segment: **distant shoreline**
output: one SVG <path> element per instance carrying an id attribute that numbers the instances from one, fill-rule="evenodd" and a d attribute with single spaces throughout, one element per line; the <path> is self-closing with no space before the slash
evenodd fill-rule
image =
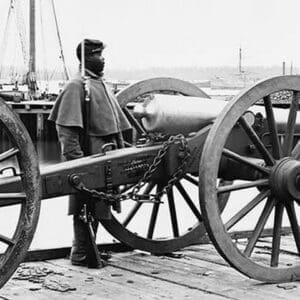
<path id="1" fill-rule="evenodd" d="M 228 66 L 221 66 L 203 67 L 199 66 L 191 67 L 180 67 L 162 67 L 140 68 L 133 69 L 133 68 L 124 69 L 107 67 L 105 70 L 105 78 L 117 80 L 138 80 L 160 76 L 164 76 L 173 77 L 190 81 L 191 80 L 213 80 L 217 78 L 222 78 L 226 79 L 230 78 L 234 78 L 241 75 L 255 80 L 282 74 L 282 66 L 272 66 L 268 67 L 262 66 L 244 66 L 243 73 L 239 74 L 238 71 L 238 67 Z M 37 77 L 41 80 L 46 80 L 45 75 L 46 73 L 51 74 L 51 78 L 48 80 L 59 80 L 64 79 L 63 74 L 63 70 L 45 70 L 37 69 Z M 5 75 L 9 74 L 10 66 L 5 66 L 2 71 L 2 78 L 6 77 Z M 74 75 L 78 70 L 78 66 L 68 67 L 71 75 Z M 16 68 L 16 74 L 25 74 L 26 70 L 23 68 Z M 294 68 L 293 74 L 297 74 L 297 69 Z"/>

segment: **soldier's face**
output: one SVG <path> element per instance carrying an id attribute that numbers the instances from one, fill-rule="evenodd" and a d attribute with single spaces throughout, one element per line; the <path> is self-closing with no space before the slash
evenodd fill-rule
<path id="1" fill-rule="evenodd" d="M 92 59 L 101 61 L 103 64 L 105 61 L 105 60 L 103 56 L 102 57 L 102 52 L 96 52 L 98 53 L 94 53 L 91 57 Z"/>
<path id="2" fill-rule="evenodd" d="M 86 58 L 86 68 L 90 69 L 90 70 L 99 75 L 101 75 L 103 71 L 105 63 L 105 60 L 103 56 L 102 57 L 102 52 L 99 52 L 95 53 Z"/>

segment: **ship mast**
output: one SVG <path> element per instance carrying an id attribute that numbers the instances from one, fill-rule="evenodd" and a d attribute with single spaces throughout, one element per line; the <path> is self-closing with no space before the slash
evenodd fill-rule
<path id="1" fill-rule="evenodd" d="M 36 39 L 35 26 L 36 26 L 35 21 L 35 15 L 36 11 L 35 0 L 30 0 L 29 15 L 29 66 L 28 81 L 28 85 L 29 97 L 32 98 L 37 95 L 36 94 L 37 90 L 36 73 L 36 42 L 35 44 Z"/>
<path id="2" fill-rule="evenodd" d="M 238 68 L 239 74 L 242 74 L 243 73 L 242 66 L 242 50 L 240 46 L 239 51 L 239 64 Z"/>
<path id="3" fill-rule="evenodd" d="M 12 35 L 20 39 L 21 45 L 21 49 L 23 56 L 24 65 L 26 66 L 26 83 L 28 87 L 28 98 L 32 100 L 39 96 L 39 88 L 37 84 L 37 68 L 36 45 L 36 41 L 38 37 L 36 25 L 36 17 L 39 12 L 36 0 L 26 0 L 26 3 L 29 7 L 28 11 L 29 13 L 29 37 L 27 34 L 27 26 L 25 26 L 23 11 L 24 13 L 24 8 L 20 6 L 23 1 L 15 0 L 10 0 L 10 4 L 3 39 L 0 43 L 0 77 L 3 77 L 3 70 L 5 69 L 3 65 L 5 55 L 4 55 L 7 49 L 8 41 L 8 36 Z M 57 37 L 60 50 L 60 58 L 63 64 L 64 77 L 68 80 L 69 78 L 69 74 L 66 65 L 62 45 L 62 41 L 60 36 L 54 3 L 54 0 L 48 0 L 51 4 L 55 23 Z M 17 34 L 15 32 L 13 35 L 9 32 L 12 17 L 15 18 Z M 11 69 L 16 70 L 16 61 L 13 61 Z M 41 20 L 41 30 L 43 29 L 42 16 L 42 12 L 40 12 Z M 14 83 L 18 83 L 14 78 Z M 16 50 L 15 46 L 14 50 Z"/>

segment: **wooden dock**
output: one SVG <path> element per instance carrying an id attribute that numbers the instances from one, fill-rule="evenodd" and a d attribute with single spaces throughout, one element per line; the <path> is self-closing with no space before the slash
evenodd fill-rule
<path id="1" fill-rule="evenodd" d="M 47 121 L 47 118 L 54 104 L 54 101 L 38 100 L 31 101 L 11 102 L 7 101 L 6 103 L 18 114 L 25 125 L 31 136 L 34 140 L 38 140 L 46 136 L 48 133 L 47 127 L 50 126 Z"/>
<path id="2" fill-rule="evenodd" d="M 82 267 L 72 266 L 67 258 L 23 263 L 10 280 L 0 291 L 0 299 L 131 299 L 256 299 L 300 299 L 300 282 L 267 284 L 246 278 L 227 264 L 219 255 L 211 244 L 192 246 L 167 256 L 154 256 L 144 252 L 136 251 L 113 253 L 113 257 L 104 269 L 90 269 Z M 268 254 L 268 238 L 264 238 L 264 250 L 256 253 L 264 259 Z M 287 256 L 287 262 L 299 260 L 298 256 L 291 252 Z M 287 243 L 291 243 L 292 239 L 286 236 Z"/>

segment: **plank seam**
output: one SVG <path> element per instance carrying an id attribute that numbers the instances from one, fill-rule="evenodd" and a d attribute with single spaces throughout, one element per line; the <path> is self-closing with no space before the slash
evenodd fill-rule
<path id="1" fill-rule="evenodd" d="M 108 265 L 116 268 L 140 275 L 147 277 L 148 277 L 166 282 L 178 285 L 191 289 L 198 290 L 207 294 L 216 295 L 228 299 L 239 300 L 236 298 L 234 298 L 226 296 L 222 294 L 218 293 L 208 290 L 203 289 L 196 287 L 191 286 L 183 283 L 181 283 L 168 279 L 161 278 L 158 276 L 153 275 L 144 273 L 139 271 L 135 271 L 124 267 L 119 266 L 109 263 Z"/>

